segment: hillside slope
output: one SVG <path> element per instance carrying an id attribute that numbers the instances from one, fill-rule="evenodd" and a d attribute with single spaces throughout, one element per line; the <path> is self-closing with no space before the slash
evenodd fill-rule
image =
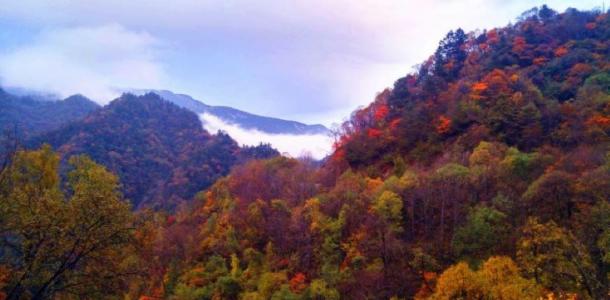
<path id="1" fill-rule="evenodd" d="M 609 21 L 606 15 L 571 9 L 560 15 L 545 7 L 524 13 L 517 24 L 513 26 L 466 34 L 461 30 L 451 32 L 443 39 L 434 55 L 422 64 L 417 74 L 410 74 L 396 81 L 393 88 L 382 91 L 371 105 L 354 113 L 352 119 L 343 125 L 343 139 L 337 143 L 335 157 L 353 167 L 359 167 L 376 163 L 386 167 L 391 166 L 391 157 L 401 156 L 411 163 L 429 164 L 444 156 L 466 150 L 471 150 L 481 141 L 497 141 L 526 151 L 546 146 L 557 147 L 563 151 L 568 151 L 582 145 L 607 146 L 610 130 L 610 106 L 607 100 L 610 82 Z"/>
<path id="2" fill-rule="evenodd" d="M 569 10 L 559 14 L 545 6 L 526 12 L 514 25 L 482 32 L 451 31 L 441 42 L 435 54 L 415 73 L 397 80 L 393 88 L 383 91 L 371 105 L 354 113 L 352 119 L 345 123 L 334 153 L 320 169 L 310 163 L 281 157 L 240 166 L 200 195 L 190 211 L 155 222 L 153 233 L 162 236 L 146 254 L 155 259 L 147 280 L 139 284 L 139 290 L 156 297 L 240 299 L 587 299 L 606 299 L 609 292 L 610 242 L 610 18 L 607 12 Z"/>
<path id="3" fill-rule="evenodd" d="M 17 130 L 22 139 L 47 131 L 57 129 L 63 124 L 86 117 L 85 116 L 100 107 L 91 100 L 79 95 L 74 95 L 63 100 L 51 101 L 43 101 L 33 97 L 24 96 L 22 97 L 10 94 L 0 89 L 0 129 L 5 130 Z"/>
<path id="4" fill-rule="evenodd" d="M 47 142 L 65 158 L 78 154 L 86 154 L 118 175 L 126 198 L 130 199 L 136 208 L 143 207 L 171 208 L 185 199 L 190 199 L 194 194 L 210 185 L 217 179 L 227 174 L 231 167 L 243 158 L 242 153 L 248 156 L 259 156 L 263 158 L 278 155 L 275 151 L 264 146 L 246 149 L 242 151 L 230 137 L 224 134 L 212 135 L 205 131 L 196 115 L 165 100 L 154 94 L 147 94 L 141 97 L 126 94 L 80 121 L 73 122 L 54 131 L 48 132 L 34 138 L 29 145 L 36 147 Z"/>

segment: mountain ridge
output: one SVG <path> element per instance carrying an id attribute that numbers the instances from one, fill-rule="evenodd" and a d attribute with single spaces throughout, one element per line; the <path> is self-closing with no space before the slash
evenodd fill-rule
<path id="1" fill-rule="evenodd" d="M 147 207 L 172 209 L 180 203 L 192 198 L 196 193 L 210 185 L 219 178 L 227 174 L 233 165 L 250 158 L 266 158 L 277 155 L 277 151 L 271 149 L 268 145 L 240 148 L 232 138 L 224 133 L 210 134 L 203 127 L 197 115 L 164 99 L 152 92 L 141 96 L 125 94 L 82 119 L 68 123 L 55 130 L 46 132 L 31 139 L 28 143 L 29 148 L 36 148 L 43 144 L 49 144 L 65 159 L 73 155 L 86 154 L 118 175 L 123 185 L 123 192 L 127 198 L 131 200 L 135 208 Z"/>
<path id="2" fill-rule="evenodd" d="M 98 104 L 81 95 L 74 95 L 61 100 L 60 99 L 52 100 L 47 99 L 43 100 L 36 96 L 17 96 L 0 88 L 0 125 L 3 130 L 16 130 L 19 138 L 24 140 L 30 137 L 48 130 L 53 130 L 68 122 L 79 119 L 100 108 Z"/>
<path id="3" fill-rule="evenodd" d="M 158 276 L 158 282 L 167 277 L 179 278 L 172 291 L 176 299 L 199 295 L 209 298 L 312 299 L 606 299 L 609 291 L 610 243 L 610 17 L 607 12 L 569 10 L 560 14 L 544 6 L 527 11 L 516 25 L 476 32 L 450 31 L 440 42 L 437 50 L 418 70 L 397 80 L 393 87 L 381 91 L 371 104 L 356 111 L 342 126 L 333 154 L 318 169 L 306 162 L 282 157 L 264 161 L 254 161 L 234 169 L 226 178 L 218 181 L 201 196 L 187 216 L 164 229 L 168 246 L 179 236 L 197 253 L 184 255 L 177 251 L 167 254 L 168 261 L 180 256 L 183 268 Z"/>
<path id="4" fill-rule="evenodd" d="M 288 134 L 303 135 L 326 134 L 330 131 L 324 125 L 318 124 L 305 124 L 300 122 L 273 117 L 268 117 L 250 113 L 228 106 L 219 106 L 209 105 L 186 94 L 176 93 L 166 90 L 143 89 L 145 90 L 128 90 L 127 92 L 133 93 L 137 95 L 152 92 L 177 105 L 188 109 L 198 114 L 202 114 L 207 113 L 215 116 L 230 124 L 237 125 L 245 129 L 252 129 L 271 134 Z"/>

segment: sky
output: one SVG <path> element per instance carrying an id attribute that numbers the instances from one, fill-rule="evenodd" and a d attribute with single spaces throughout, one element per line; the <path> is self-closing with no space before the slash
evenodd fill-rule
<path id="1" fill-rule="evenodd" d="M 426 1 L 392 0 L 304 0 L 300 1 L 268 0 L 249 1 L 229 0 L 210 1 L 204 0 L 91 0 L 85 1 L 63 0 L 0 0 L 0 86 L 24 88 L 53 93 L 64 97 L 78 92 L 102 104 L 108 103 L 124 89 L 166 89 L 190 95 L 209 104 L 230 106 L 257 114 L 331 126 L 346 119 L 353 110 L 371 102 L 377 93 L 392 85 L 395 80 L 411 72 L 414 66 L 429 57 L 447 32 L 460 27 L 467 31 L 503 26 L 515 21 L 522 12 L 545 3 L 555 10 L 563 11 L 567 8 L 590 9 L 602 6 L 602 1 L 472 0 L 430 0 Z"/>

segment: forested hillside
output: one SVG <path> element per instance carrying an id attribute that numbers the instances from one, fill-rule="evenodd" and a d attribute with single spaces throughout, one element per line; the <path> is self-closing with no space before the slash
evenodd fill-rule
<path id="1" fill-rule="evenodd" d="M 0 130 L 4 133 L 9 132 L 21 140 L 46 131 L 57 129 L 62 125 L 82 118 L 93 111 L 99 108 L 97 104 L 82 96 L 76 95 L 67 98 L 63 100 L 51 101 L 38 100 L 37 98 L 25 96 L 19 97 L 6 92 L 0 88 Z"/>
<path id="2" fill-rule="evenodd" d="M 514 25 L 478 32 L 451 31 L 440 43 L 437 51 L 413 73 L 397 80 L 393 88 L 382 91 L 370 106 L 357 110 L 341 129 L 333 154 L 319 166 L 310 160 L 281 157 L 249 161 L 218 180 L 203 170 L 189 182 L 184 175 L 194 165 L 208 165 L 211 170 L 227 170 L 224 162 L 233 160 L 237 147 L 226 135 L 210 136 L 195 121 L 180 124 L 165 113 L 181 110 L 161 100 L 125 96 L 79 123 L 46 137 L 65 158 L 81 149 L 118 174 L 123 184 L 130 185 L 118 162 L 143 170 L 132 179 L 140 185 L 159 186 L 159 182 L 180 182 L 186 191 L 200 190 L 189 206 L 182 206 L 175 213 L 144 211 L 126 215 L 114 176 L 84 157 L 73 158 L 65 189 L 59 188 L 58 159 L 47 147 L 36 151 L 19 151 L 10 157 L 0 176 L 0 271 L 0 290 L 11 299 L 40 298 L 213 299 L 607 299 L 610 294 L 610 17 L 607 12 L 569 10 L 560 14 L 545 6 L 525 12 Z M 178 133 L 171 148 L 151 147 L 169 138 L 165 131 L 174 128 Z M 124 123 L 122 111 L 136 105 L 142 114 L 129 115 L 137 128 Z M 197 153 L 203 148 L 220 157 L 191 155 L 201 160 L 181 160 L 185 153 Z M 150 197 L 166 202 L 164 190 L 155 190 Z M 91 220 L 82 216 L 83 206 L 96 212 Z M 35 200 L 36 214 L 29 209 L 28 202 Z M 135 141 L 115 152 L 112 147 Z M 179 113 L 181 120 L 197 117 Z M 73 247 L 53 247 L 55 242 Z M 202 186 L 216 180 L 207 190 Z M 136 164 L 142 155 L 146 163 Z"/>
<path id="3" fill-rule="evenodd" d="M 520 17 L 521 21 L 513 26 L 466 34 L 461 30 L 452 31 L 441 41 L 437 50 L 429 59 L 420 65 L 418 71 L 397 80 L 393 89 L 383 91 L 369 107 L 356 111 L 349 122 L 343 123 L 341 140 L 337 142 L 334 161 L 347 163 L 350 167 L 359 168 L 375 163 L 374 169 L 382 172 L 395 165 L 394 159 L 401 157 L 407 162 L 424 166 L 449 160 L 465 163 L 465 157 L 458 156 L 475 148 L 480 141 L 497 142 L 526 151 L 555 147 L 558 151 L 571 152 L 578 148 L 598 148 L 603 153 L 610 125 L 607 98 L 610 79 L 608 49 L 609 30 L 607 15 L 571 9 L 560 15 L 546 8 L 528 11 Z"/>
<path id="4" fill-rule="evenodd" d="M 154 93 L 141 96 L 125 94 L 105 107 L 81 120 L 70 123 L 58 129 L 37 136 L 28 143 L 33 149 L 47 143 L 60 154 L 65 162 L 72 155 L 86 154 L 119 176 L 125 197 L 129 199 L 135 208 L 150 207 L 172 209 L 185 200 L 190 199 L 199 191 L 209 186 L 219 178 L 227 174 L 232 166 L 249 158 L 268 158 L 279 154 L 266 145 L 241 149 L 237 143 L 224 133 L 210 134 L 204 130 L 197 116 L 193 113 L 162 99 Z"/>
<path id="5" fill-rule="evenodd" d="M 394 88 L 381 92 L 373 104 L 358 111 L 344 125 L 334 153 L 319 170 L 305 162 L 284 158 L 248 163 L 198 196 L 194 209 L 170 217 L 158 231 L 163 236 L 157 254 L 157 264 L 147 283 L 155 295 L 178 299 L 236 298 L 251 299 L 387 299 L 393 297 L 411 299 L 536 299 L 552 294 L 556 297 L 607 298 L 610 261 L 610 143 L 610 20 L 607 14 L 569 10 L 560 15 L 545 7 L 526 12 L 514 26 L 470 33 L 457 30 L 449 33 L 440 43 L 438 50 L 413 73 L 396 81 Z"/>

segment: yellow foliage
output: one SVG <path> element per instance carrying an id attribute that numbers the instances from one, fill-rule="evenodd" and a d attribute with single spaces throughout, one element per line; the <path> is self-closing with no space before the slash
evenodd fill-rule
<path id="1" fill-rule="evenodd" d="M 434 292 L 428 299 L 448 300 L 451 299 L 500 299 L 505 300 L 540 299 L 543 295 L 543 289 L 532 281 L 522 278 L 516 265 L 509 257 L 490 257 L 483 265 L 479 271 L 473 271 L 466 263 L 461 262 L 449 268 L 443 272 L 439 278 Z"/>
<path id="2" fill-rule="evenodd" d="M 436 287 L 436 292 L 429 298 L 432 299 L 438 300 L 463 299 L 480 299 L 484 295 L 476 273 L 472 271 L 466 263 L 461 262 L 449 268 L 439 277 Z"/>

